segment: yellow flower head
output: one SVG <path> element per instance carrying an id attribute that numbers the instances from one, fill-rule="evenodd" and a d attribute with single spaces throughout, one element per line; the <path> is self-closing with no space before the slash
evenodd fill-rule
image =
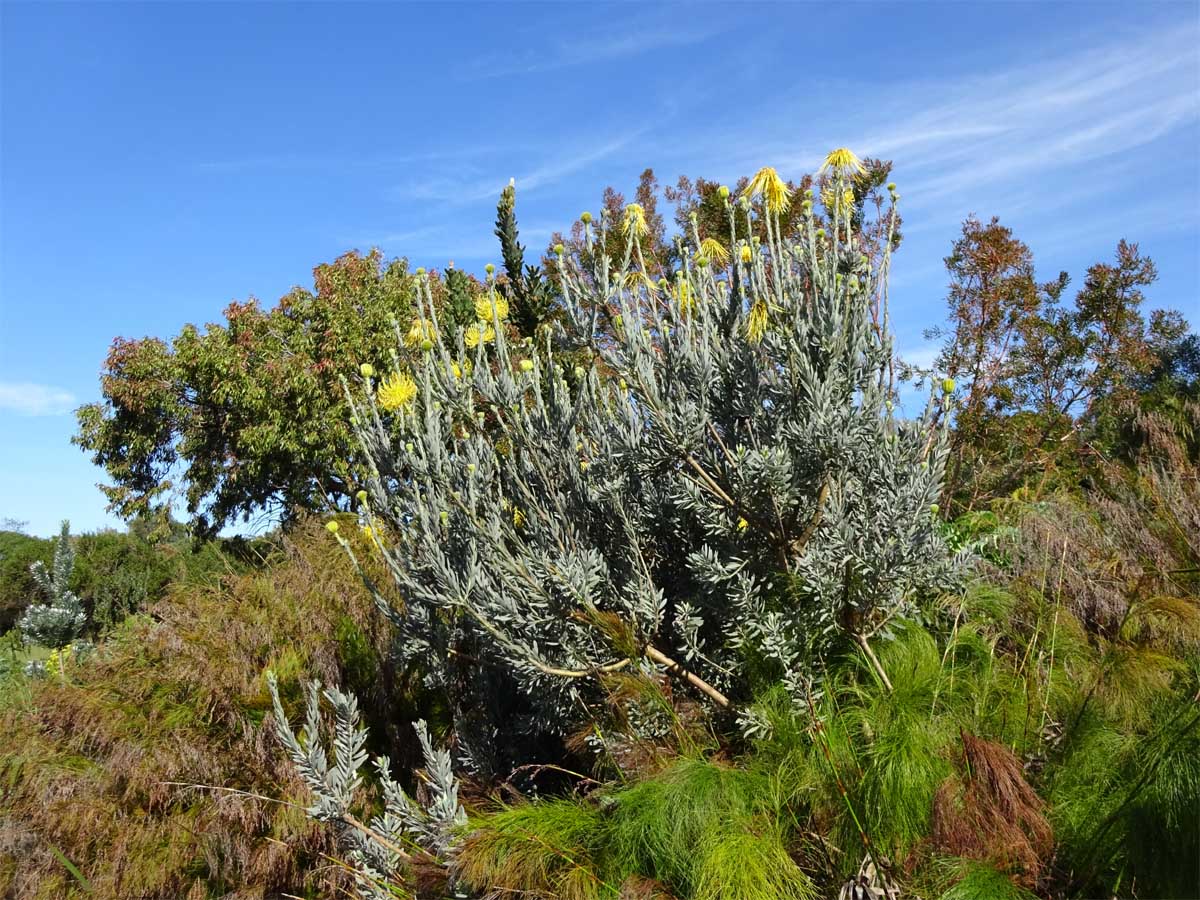
<path id="1" fill-rule="evenodd" d="M 723 244 L 715 238 L 710 237 L 705 239 L 701 242 L 700 249 L 700 254 L 706 256 L 719 266 L 723 266 L 729 261 L 729 252 Z"/>
<path id="2" fill-rule="evenodd" d="M 743 263 L 748 264 L 752 261 L 753 256 L 751 248 L 747 245 L 743 244 L 740 251 L 740 258 Z"/>
<path id="3" fill-rule="evenodd" d="M 526 517 L 522 510 L 518 507 L 514 506 L 512 510 L 512 520 L 515 527 L 520 528 L 526 523 Z"/>
<path id="4" fill-rule="evenodd" d="M 769 212 L 780 213 L 786 211 L 790 203 L 787 185 L 780 177 L 773 167 L 763 167 L 754 175 L 748 186 L 751 196 L 762 196 Z"/>
<path id="5" fill-rule="evenodd" d="M 362 534 L 369 540 L 373 539 L 374 532 L 370 525 L 365 525 L 361 527 Z"/>
<path id="6" fill-rule="evenodd" d="M 687 280 L 680 280 L 675 292 L 679 305 L 681 313 L 686 316 L 691 314 L 694 311 L 696 302 L 695 294 Z"/>
<path id="7" fill-rule="evenodd" d="M 636 290 L 639 285 L 645 287 L 645 289 L 653 293 L 657 288 L 656 282 L 643 272 L 639 271 L 631 271 L 626 274 L 624 278 L 624 285 L 627 290 Z"/>
<path id="8" fill-rule="evenodd" d="M 406 373 L 394 373 L 382 381 L 377 392 L 378 403 L 386 410 L 393 412 L 411 403 L 417 395 L 417 387 L 411 376 Z"/>
<path id="9" fill-rule="evenodd" d="M 760 298 L 755 300 L 750 310 L 747 320 L 746 331 L 748 340 L 752 343 L 759 343 L 766 331 L 768 322 L 768 308 L 766 302 Z"/>
<path id="10" fill-rule="evenodd" d="M 745 532 L 747 529 L 749 524 L 747 520 L 743 517 L 739 517 L 737 524 L 737 530 L 740 532 Z"/>
<path id="11" fill-rule="evenodd" d="M 433 336 L 433 328 L 432 324 L 417 317 L 413 321 L 409 331 L 407 332 L 405 340 L 409 346 L 417 346 L 425 340 L 432 340 Z"/>
<path id="12" fill-rule="evenodd" d="M 467 327 L 464 332 L 464 342 L 467 347 L 472 349 L 478 346 L 481 342 L 485 343 L 489 343 L 493 341 L 495 337 L 495 332 L 493 328 L 481 322 L 478 322 Z"/>
<path id="13" fill-rule="evenodd" d="M 829 153 L 819 171 L 822 172 L 829 168 L 836 174 L 862 174 L 866 171 L 859 158 L 847 148 L 838 148 Z"/>
<path id="14" fill-rule="evenodd" d="M 639 238 L 644 236 L 649 232 L 644 208 L 639 203 L 632 203 L 627 205 L 624 216 L 623 231 L 626 235 Z"/>
<path id="15" fill-rule="evenodd" d="M 481 297 L 475 301 L 475 312 L 478 320 L 487 323 L 493 323 L 493 306 L 497 318 L 502 321 L 506 319 L 509 313 L 509 305 L 506 299 L 501 296 L 497 295 L 493 298 L 486 296 Z"/>

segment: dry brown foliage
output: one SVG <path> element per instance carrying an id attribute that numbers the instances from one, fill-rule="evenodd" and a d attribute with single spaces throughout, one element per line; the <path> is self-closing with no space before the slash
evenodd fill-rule
<path id="1" fill-rule="evenodd" d="M 1044 814 L 1044 804 L 1025 779 L 1021 762 L 1007 747 L 962 732 L 961 772 L 944 782 L 934 799 L 932 839 L 936 847 L 956 856 L 990 862 L 1014 874 L 1020 882 L 1030 886 L 1036 883 L 1053 846 L 1052 830 Z"/>
<path id="2" fill-rule="evenodd" d="M 344 648 L 336 635 L 349 619 L 364 634 L 379 634 L 374 610 L 341 551 L 321 528 L 307 527 L 288 543 L 285 557 L 265 572 L 230 578 L 220 588 L 177 591 L 146 616 L 127 622 L 87 663 L 68 670 L 68 677 L 32 683 L 32 701 L 0 709 L 4 741 L 0 754 L 0 895 L 16 899 L 75 897 L 80 887 L 53 852 L 55 847 L 89 879 L 93 898 L 263 897 L 314 891 L 332 897 L 348 882 L 329 856 L 337 856 L 330 830 L 308 820 L 299 805 L 309 802 L 262 719 L 270 705 L 262 673 L 272 666 L 286 679 L 317 677 L 327 682 L 342 681 Z"/>

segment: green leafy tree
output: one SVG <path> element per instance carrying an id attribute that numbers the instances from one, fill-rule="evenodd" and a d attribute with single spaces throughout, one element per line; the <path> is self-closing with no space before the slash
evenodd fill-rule
<path id="1" fill-rule="evenodd" d="M 385 365 L 395 347 L 393 322 L 411 319 L 413 280 L 403 259 L 386 263 L 377 251 L 365 255 L 350 253 L 314 269 L 314 290 L 295 288 L 269 310 L 253 300 L 228 306 L 224 321 L 201 329 L 189 324 L 170 342 L 156 338 L 114 340 L 100 379 L 103 399 L 78 410 L 79 432 L 73 440 L 107 471 L 112 483 L 101 485 L 114 511 L 129 519 L 167 506 L 180 493 L 197 532 L 210 535 L 235 520 L 269 512 L 288 522 L 303 510 L 345 507 L 356 486 L 348 467 L 353 447 L 344 395 L 337 380 L 363 363 Z"/>

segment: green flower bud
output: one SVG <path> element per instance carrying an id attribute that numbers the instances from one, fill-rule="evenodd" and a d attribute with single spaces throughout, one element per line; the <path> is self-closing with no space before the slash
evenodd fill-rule
<path id="1" fill-rule="evenodd" d="M 472 463 L 468 463 L 467 468 L 468 474 L 473 474 L 476 470 L 476 465 Z"/>
<path id="2" fill-rule="evenodd" d="M 618 314 L 614 316 L 614 325 L 618 328 L 623 328 L 623 315 Z"/>
<path id="3" fill-rule="evenodd" d="M 490 274 L 494 273 L 495 269 L 495 265 L 491 263 L 485 264 L 485 272 L 490 275 Z"/>
<path id="4" fill-rule="evenodd" d="M 406 452 L 410 454 L 414 452 L 414 444 L 411 442 L 406 442 L 405 447 Z"/>
<path id="5" fill-rule="evenodd" d="M 586 373 L 584 368 L 577 365 L 574 369 L 575 378 L 582 379 L 585 377 Z"/>
<path id="6" fill-rule="evenodd" d="M 580 217 L 581 221 L 585 224 L 589 224 L 592 220 L 592 214 L 588 211 L 584 211 Z"/>
<path id="7" fill-rule="evenodd" d="M 812 188 L 807 188 L 804 192 L 804 196 L 809 199 L 814 198 L 814 192 Z"/>
<path id="8" fill-rule="evenodd" d="M 335 521 L 331 521 L 326 524 L 326 529 L 332 534 L 337 534 L 339 527 L 339 523 Z"/>
<path id="9" fill-rule="evenodd" d="M 532 360 L 528 359 L 522 359 L 519 363 L 520 369 L 524 372 L 530 372 L 534 369 L 534 364 Z"/>
<path id="10" fill-rule="evenodd" d="M 628 389 L 628 385 L 625 378 L 621 378 L 619 381 L 619 385 L 620 389 L 624 391 Z"/>
<path id="11" fill-rule="evenodd" d="M 935 516 L 939 514 L 940 508 L 939 504 L 933 503 L 930 507 L 931 514 Z"/>
<path id="12" fill-rule="evenodd" d="M 368 496 L 367 492 L 364 490 L 360 490 L 356 493 L 356 497 L 361 505 L 367 503 Z"/>
<path id="13" fill-rule="evenodd" d="M 421 349 L 425 352 L 430 352 L 433 348 L 433 344 L 432 339 L 426 338 L 421 341 Z"/>
<path id="14" fill-rule="evenodd" d="M 443 510 L 440 514 L 441 523 L 444 525 L 448 525 L 448 517 L 449 519 L 448 511 Z"/>
<path id="15" fill-rule="evenodd" d="M 951 378 L 945 378 L 942 382 L 942 388 L 945 394 L 951 394 L 955 389 L 955 381 Z"/>
<path id="16" fill-rule="evenodd" d="M 721 199 L 727 200 L 730 194 L 730 190 L 728 186 L 722 184 L 718 189 L 718 194 Z"/>
<path id="17" fill-rule="evenodd" d="M 895 182 L 887 182 L 886 188 L 890 192 L 895 192 L 897 186 Z"/>
<path id="18" fill-rule="evenodd" d="M 415 270 L 415 274 L 418 276 L 424 276 L 426 271 L 423 267 L 420 267 Z"/>
<path id="19" fill-rule="evenodd" d="M 815 233 L 816 238 L 824 238 L 826 233 L 823 228 L 818 228 Z"/>
<path id="20" fill-rule="evenodd" d="M 374 368 L 369 364 L 365 363 L 360 365 L 360 374 L 365 378 L 372 378 L 375 374 Z"/>
<path id="21" fill-rule="evenodd" d="M 703 268 L 708 266 L 709 261 L 706 255 L 698 255 L 695 259 L 697 266 Z"/>
<path id="22" fill-rule="evenodd" d="M 564 253 L 564 248 L 563 244 L 559 243 L 555 245 L 554 250 L 555 254 L 561 257 Z"/>

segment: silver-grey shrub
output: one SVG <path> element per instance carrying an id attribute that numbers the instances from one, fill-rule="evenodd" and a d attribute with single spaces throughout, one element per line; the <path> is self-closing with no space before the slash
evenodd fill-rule
<path id="1" fill-rule="evenodd" d="M 67 587 L 75 564 L 75 557 L 69 534 L 69 522 L 63 521 L 55 547 L 52 565 L 49 569 L 39 560 L 30 566 L 31 573 L 46 601 L 30 604 L 16 624 L 24 642 L 54 649 L 65 647 L 81 635 L 86 624 L 86 613 L 81 600 Z"/>
<path id="2" fill-rule="evenodd" d="M 642 210 L 631 205 L 622 220 L 585 224 L 583 244 L 558 254 L 561 319 L 532 342 L 510 342 L 495 281 L 489 275 L 490 319 L 461 331 L 439 320 L 427 282 L 421 292 L 421 316 L 405 338 L 417 361 L 377 381 L 370 366 L 349 394 L 367 468 L 363 510 L 376 546 L 404 598 L 404 610 L 387 609 L 400 634 L 401 653 L 423 663 L 431 681 L 459 695 L 457 735 L 469 760 L 480 766 L 498 726 L 477 720 L 508 682 L 524 697 L 524 729 L 561 733 L 592 714 L 597 674 L 620 669 L 670 670 L 722 705 L 736 705 L 764 682 L 783 682 L 798 704 L 818 685 L 822 653 L 850 645 L 872 657 L 869 643 L 954 577 L 955 561 L 934 527 L 946 453 L 946 431 L 932 426 L 932 411 L 950 395 L 932 396 L 922 416 L 907 420 L 896 413 L 886 287 L 896 195 L 879 222 L 888 237 L 880 253 L 867 254 L 856 236 L 845 194 L 857 160 L 835 152 L 823 181 L 824 229 L 817 226 L 811 195 L 790 197 L 772 169 L 758 173 L 746 197 L 728 199 L 729 235 L 738 216 L 765 228 L 765 241 L 700 242 L 697 233 L 680 240 L 681 268 L 661 281 L 641 263 Z M 800 235 L 782 238 L 779 215 L 786 203 L 804 204 Z M 622 229 L 624 258 L 610 259 L 601 249 L 612 229 Z"/>

